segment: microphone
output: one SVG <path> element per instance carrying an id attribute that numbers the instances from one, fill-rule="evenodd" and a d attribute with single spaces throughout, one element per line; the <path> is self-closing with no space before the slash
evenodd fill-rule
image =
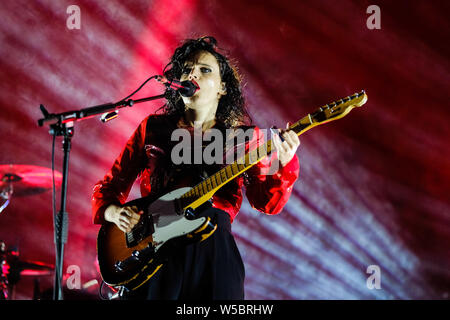
<path id="1" fill-rule="evenodd" d="M 194 95 L 200 88 L 198 84 L 194 81 L 180 81 L 175 79 L 171 80 L 170 80 L 163 76 L 158 76 L 157 79 L 160 82 L 164 84 L 169 88 L 178 91 L 182 96 L 186 97 L 190 97 Z"/>

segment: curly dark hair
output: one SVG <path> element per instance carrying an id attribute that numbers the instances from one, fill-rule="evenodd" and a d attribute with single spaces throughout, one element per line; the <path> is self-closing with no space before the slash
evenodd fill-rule
<path id="1" fill-rule="evenodd" d="M 217 42 L 215 38 L 210 36 L 207 36 L 196 39 L 186 39 L 183 44 L 176 49 L 170 61 L 164 69 L 163 73 L 169 80 L 176 79 L 180 79 L 185 62 L 191 57 L 199 51 L 206 51 L 210 53 L 217 59 L 220 70 L 221 80 L 226 83 L 226 92 L 228 93 L 220 98 L 218 107 L 216 113 L 216 119 L 227 127 L 252 124 L 252 120 L 247 111 L 241 87 L 241 79 L 236 69 L 232 66 L 227 57 L 217 51 Z M 173 90 L 167 89 L 165 95 L 167 102 L 163 107 L 167 114 L 183 114 L 185 110 L 185 105 L 179 93 Z"/>

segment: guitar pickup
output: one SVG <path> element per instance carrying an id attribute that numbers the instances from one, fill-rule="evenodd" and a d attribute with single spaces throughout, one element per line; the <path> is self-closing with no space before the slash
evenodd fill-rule
<path id="1" fill-rule="evenodd" d="M 128 248 L 134 247 L 147 237 L 151 235 L 155 232 L 154 228 L 153 219 L 151 215 L 145 214 L 141 218 L 137 225 L 129 232 L 125 234 L 126 242 Z"/>

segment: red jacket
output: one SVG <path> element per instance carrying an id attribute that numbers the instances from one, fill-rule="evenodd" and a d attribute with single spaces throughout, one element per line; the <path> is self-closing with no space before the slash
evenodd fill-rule
<path id="1" fill-rule="evenodd" d="M 166 143 L 171 140 L 170 133 L 178 127 L 177 120 L 173 116 L 159 115 L 151 115 L 142 121 L 128 141 L 123 151 L 115 161 L 111 169 L 104 178 L 95 185 L 92 199 L 93 217 L 93 222 L 98 225 L 104 222 L 104 210 L 111 204 L 121 205 L 125 203 L 134 181 L 140 174 L 140 186 L 142 197 L 146 196 L 153 192 L 158 193 L 169 181 L 171 171 L 192 172 L 191 167 L 170 167 L 170 147 Z M 280 168 L 273 174 L 266 175 L 272 161 L 278 161 L 274 151 L 271 156 L 265 158 L 218 190 L 213 197 L 213 206 L 229 213 L 232 222 L 239 211 L 243 198 L 242 187 L 245 186 L 246 196 L 252 207 L 266 214 L 278 214 L 287 202 L 292 191 L 292 187 L 299 175 L 299 162 L 296 154 L 286 166 Z M 255 126 L 252 141 L 246 147 L 246 152 L 251 144 L 256 142 L 258 146 L 265 141 L 260 129 Z"/>

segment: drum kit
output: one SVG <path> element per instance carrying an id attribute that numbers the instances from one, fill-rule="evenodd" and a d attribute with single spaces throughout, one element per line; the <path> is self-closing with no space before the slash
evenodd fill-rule
<path id="1" fill-rule="evenodd" d="M 62 181 L 62 176 L 59 172 L 43 167 L 28 165 L 0 165 L 0 218 L 4 210 L 8 205 L 13 197 L 25 197 L 42 193 L 47 192 L 53 188 L 53 180 L 55 183 L 55 188 L 60 186 Z M 54 266 L 38 261 L 21 260 L 19 256 L 19 250 L 15 246 L 7 248 L 6 242 L 0 241 L 0 300 L 14 299 L 15 287 L 22 277 L 40 277 L 54 274 Z"/>

